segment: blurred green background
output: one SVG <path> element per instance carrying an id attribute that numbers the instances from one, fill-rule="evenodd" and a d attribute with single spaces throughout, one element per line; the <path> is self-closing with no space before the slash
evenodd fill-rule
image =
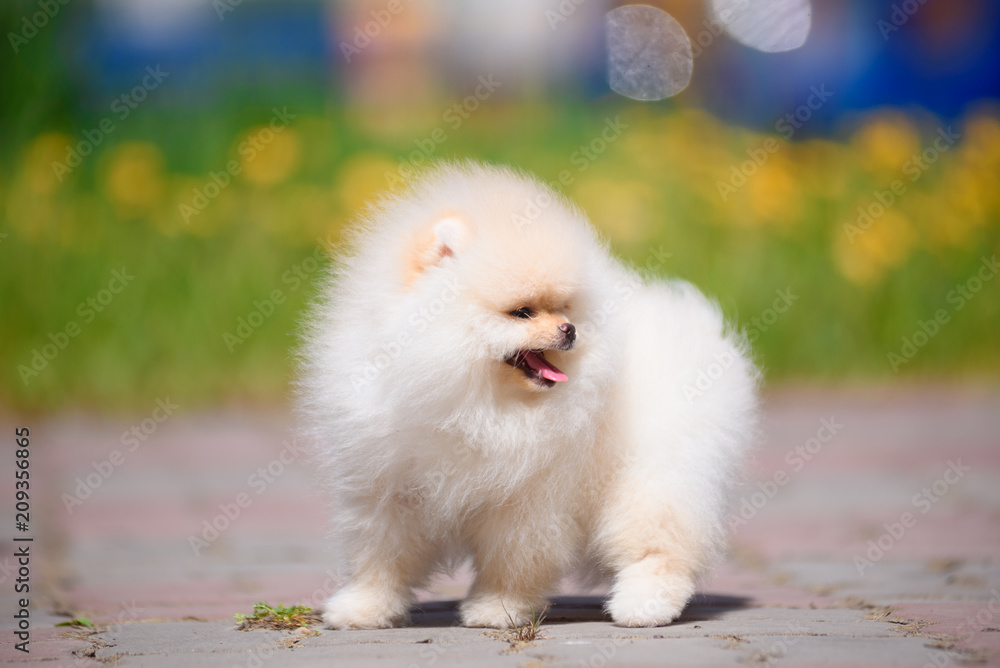
<path id="1" fill-rule="evenodd" d="M 324 239 L 336 244 L 353 215 L 412 166 L 411 157 L 470 158 L 516 165 L 552 182 L 568 171 L 566 194 L 578 201 L 623 259 L 690 280 L 718 299 L 739 326 L 749 331 L 769 382 L 995 381 L 1000 371 L 1000 284 L 986 262 L 1000 251 L 1000 113 L 996 104 L 997 10 L 988 2 L 929 3 L 887 35 L 878 21 L 892 21 L 892 3 L 833 2 L 812 8 L 812 30 L 801 49 L 765 54 L 714 30 L 709 9 L 699 3 L 657 2 L 681 23 L 696 46 L 691 85 L 669 100 L 636 101 L 607 88 L 601 22 L 615 3 L 584 4 L 552 25 L 560 3 L 436 3 L 103 2 L 5 2 L 0 17 L 6 44 L 0 72 L 0 343 L 5 363 L 0 400 L 7 408 L 133 410 L 166 395 L 186 406 L 285 402 L 298 322 L 325 264 Z M 501 84 L 488 93 L 479 77 L 490 75 Z M 824 86 L 833 94 L 826 102 L 810 96 Z M 616 118 L 621 132 L 600 134 Z"/>

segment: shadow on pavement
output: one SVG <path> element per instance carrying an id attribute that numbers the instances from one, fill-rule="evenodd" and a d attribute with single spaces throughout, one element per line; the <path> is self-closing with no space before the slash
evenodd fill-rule
<path id="1" fill-rule="evenodd" d="M 606 598 L 602 596 L 559 596 L 553 598 L 545 615 L 545 624 L 599 621 L 611 622 L 611 618 L 604 610 Z M 741 609 L 749 606 L 752 600 L 748 597 L 708 594 L 696 594 L 675 623 L 695 622 L 713 619 L 730 610 Z M 425 601 L 411 608 L 411 625 L 419 627 L 459 626 L 458 607 L 460 601 L 456 600 Z"/>

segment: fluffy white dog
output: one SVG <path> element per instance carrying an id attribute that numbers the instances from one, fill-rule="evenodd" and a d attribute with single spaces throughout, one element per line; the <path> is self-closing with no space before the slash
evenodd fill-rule
<path id="1" fill-rule="evenodd" d="M 416 181 L 405 194 L 387 197 L 368 212 L 340 257 L 309 322 L 299 384 L 299 408 L 335 499 L 333 507 L 347 583 L 327 602 L 323 621 L 332 628 L 383 628 L 405 623 L 414 588 L 471 558 L 476 578 L 460 610 L 464 625 L 500 628 L 529 621 L 563 576 L 587 566 L 614 579 L 606 608 L 617 625 L 658 627 L 677 618 L 695 590 L 696 579 L 720 557 L 725 542 L 727 501 L 756 425 L 758 375 L 741 338 L 730 333 L 718 308 L 686 282 L 643 279 L 614 260 L 580 211 L 542 183 L 507 169 L 464 163 L 440 166 Z"/>

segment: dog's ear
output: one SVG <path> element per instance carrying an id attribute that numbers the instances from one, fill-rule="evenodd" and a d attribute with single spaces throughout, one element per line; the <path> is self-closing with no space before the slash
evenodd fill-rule
<path id="1" fill-rule="evenodd" d="M 417 233 L 409 262 L 411 280 L 434 266 L 440 266 L 449 258 L 462 254 L 472 237 L 472 229 L 464 218 L 456 214 L 448 214 L 436 218 L 426 225 Z"/>

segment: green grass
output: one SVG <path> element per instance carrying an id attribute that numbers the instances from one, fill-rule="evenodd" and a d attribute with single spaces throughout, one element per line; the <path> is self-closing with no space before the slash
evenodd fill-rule
<path id="1" fill-rule="evenodd" d="M 259 602 L 254 605 L 252 614 L 237 613 L 233 616 L 238 623 L 237 630 L 249 630 L 258 628 L 277 629 L 296 629 L 306 627 L 319 619 L 311 607 L 298 605 L 286 606 L 282 604 L 271 606 L 264 602 Z"/>
<path id="2" fill-rule="evenodd" d="M 85 617 L 81 616 L 68 621 L 62 622 L 55 625 L 58 627 L 68 626 L 73 627 L 85 627 L 92 628 L 96 626 L 92 621 Z"/>
<path id="3" fill-rule="evenodd" d="M 546 616 L 547 608 L 544 608 L 537 614 L 532 605 L 530 609 L 531 616 L 529 621 L 519 625 L 504 607 L 509 623 L 509 629 L 511 636 L 511 640 L 516 643 L 530 643 L 539 637 L 541 626 Z"/>
<path id="4" fill-rule="evenodd" d="M 321 237 L 335 240 L 365 199 L 387 187 L 386 173 L 438 126 L 447 101 L 397 112 L 392 131 L 366 125 L 348 106 L 301 103 L 284 139 L 270 145 L 229 185 L 186 225 L 178 209 L 237 153 L 237 144 L 270 116 L 270 101 L 235 113 L 169 113 L 150 107 L 108 137 L 62 184 L 53 180 L 51 164 L 98 119 L 81 116 L 17 135 L 0 150 L 0 340 L 6 365 L 0 381 L 0 402 L 16 409 L 45 410 L 73 407 L 142 412 L 165 396 L 187 408 L 234 401 L 285 402 L 298 323 L 326 264 L 319 250 Z M 600 101 L 590 105 L 555 102 L 550 106 L 496 102 L 479 110 L 435 149 L 435 157 L 468 157 L 517 165 L 551 181 L 569 169 L 574 180 L 564 191 L 580 203 L 624 260 L 642 266 L 661 248 L 670 256 L 652 264 L 654 274 L 687 278 L 715 297 L 739 327 L 755 331 L 754 351 L 772 382 L 995 379 L 1000 368 L 1000 281 L 990 279 L 958 310 L 953 296 L 1000 247 L 1000 125 L 995 117 L 971 117 L 962 127 L 966 140 L 942 156 L 872 228 L 850 245 L 842 227 L 901 175 L 910 144 L 900 149 L 878 133 L 893 122 L 877 115 L 849 141 L 786 144 L 726 202 L 717 187 L 763 138 L 691 110 Z M 599 135 L 607 119 L 618 115 L 630 126 L 581 172 L 573 153 Z M 942 308 L 949 319 L 896 373 L 888 359 Z M 120 269 L 135 277 L 88 323 L 86 300 L 99 297 Z M 270 312 L 245 340 L 233 343 L 240 322 L 257 310 Z M 785 312 L 769 318 L 778 291 L 790 290 L 797 298 Z M 38 373 L 21 377 L 37 353 L 59 351 Z M 917 151 L 935 128 L 912 125 L 908 135 Z M 80 330 L 57 348 L 70 322 Z M 277 291 L 284 303 L 267 306 Z"/>

